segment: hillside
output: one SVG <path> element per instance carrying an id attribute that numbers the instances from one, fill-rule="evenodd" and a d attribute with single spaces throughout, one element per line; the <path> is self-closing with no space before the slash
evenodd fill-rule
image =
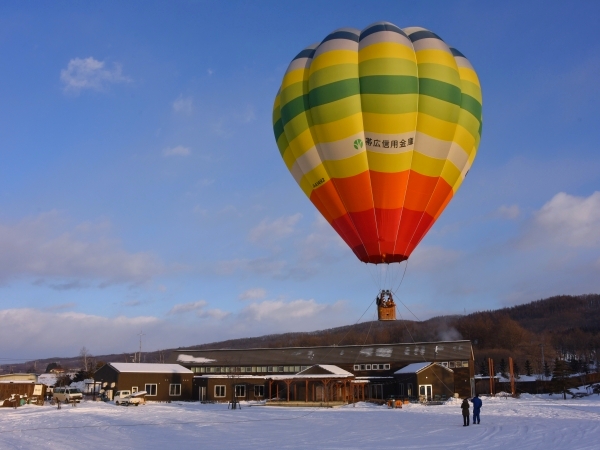
<path id="1" fill-rule="evenodd" d="M 287 333 L 201 344 L 183 348 L 190 349 L 223 348 L 242 348 L 364 344 L 463 339 L 472 340 L 477 364 L 490 356 L 497 361 L 512 355 L 519 367 L 523 367 L 528 359 L 535 371 L 542 371 L 542 350 L 546 362 L 551 362 L 556 356 L 573 357 L 593 361 L 600 352 L 600 294 L 589 294 L 578 296 L 557 296 L 499 310 L 478 312 L 467 315 L 439 316 L 424 321 L 366 322 L 313 332 Z M 37 361 L 38 369 L 51 362 L 59 360 L 64 367 L 80 367 L 80 357 L 68 358 L 51 358 Z M 163 362 L 171 350 L 144 353 L 144 360 L 148 362 Z M 131 354 L 96 355 L 96 361 L 131 361 Z M 32 363 L 13 365 L 13 370 L 28 370 Z"/>

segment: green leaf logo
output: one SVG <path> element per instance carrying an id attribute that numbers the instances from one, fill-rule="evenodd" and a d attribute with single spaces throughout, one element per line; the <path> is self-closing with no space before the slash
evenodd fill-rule
<path id="1" fill-rule="evenodd" d="M 354 142 L 354 148 L 357 149 L 361 148 L 363 147 L 363 143 L 361 139 L 356 139 Z"/>

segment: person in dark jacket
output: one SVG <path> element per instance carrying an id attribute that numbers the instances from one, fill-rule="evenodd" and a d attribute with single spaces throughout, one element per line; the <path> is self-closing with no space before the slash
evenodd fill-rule
<path id="1" fill-rule="evenodd" d="M 470 410 L 469 412 L 470 407 L 469 402 L 467 398 L 465 398 L 462 403 L 461 406 L 463 418 L 463 426 L 469 426 L 469 422 Z"/>
<path id="2" fill-rule="evenodd" d="M 478 394 L 477 393 L 473 399 L 472 398 L 473 408 L 473 424 L 479 424 L 480 422 L 480 410 L 482 406 L 482 400 L 480 399 Z"/>

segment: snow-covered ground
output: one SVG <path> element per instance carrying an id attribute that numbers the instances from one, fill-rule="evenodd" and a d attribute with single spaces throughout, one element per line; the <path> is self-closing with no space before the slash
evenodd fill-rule
<path id="1" fill-rule="evenodd" d="M 405 405 L 403 409 L 394 409 L 363 403 L 333 409 L 317 408 L 292 408 L 243 405 L 241 410 L 228 410 L 226 404 L 205 405 L 198 403 L 149 404 L 137 407 L 125 407 L 107 403 L 85 401 L 76 407 L 64 406 L 59 410 L 49 405 L 43 407 L 27 405 L 16 409 L 0 408 L 0 449 L 40 448 L 63 449 L 141 448 L 148 449 L 212 448 L 261 449 L 391 449 L 401 448 L 562 449 L 600 449 L 600 396 L 595 395 L 579 399 L 561 400 L 559 396 L 524 396 L 519 399 L 484 398 L 480 425 L 462 426 L 460 403 L 456 400 L 440 406 Z"/>

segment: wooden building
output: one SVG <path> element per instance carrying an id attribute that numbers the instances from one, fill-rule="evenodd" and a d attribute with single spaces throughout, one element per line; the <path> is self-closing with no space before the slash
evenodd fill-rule
<path id="1" fill-rule="evenodd" d="M 423 362 L 421 363 L 412 363 L 395 372 L 394 377 L 397 383 L 397 392 L 399 397 L 414 397 L 415 395 L 422 401 L 442 401 L 446 400 L 454 395 L 454 370 L 437 363 Z"/>
<path id="2" fill-rule="evenodd" d="M 439 388 L 432 395 L 452 395 L 456 392 L 461 398 L 474 396 L 474 357 L 470 340 L 439 342 L 333 346 L 241 349 L 177 350 L 171 353 L 169 362 L 182 364 L 195 374 L 193 398 L 215 401 L 214 391 L 216 380 L 242 380 L 254 389 L 255 385 L 264 381 L 265 398 L 281 399 L 281 388 L 285 383 L 284 378 L 292 379 L 313 366 L 334 366 L 350 374 L 353 378 L 353 398 L 349 389 L 345 396 L 356 399 L 364 392 L 364 398 L 372 400 L 383 400 L 392 396 L 402 395 L 400 385 L 395 373 L 410 364 L 419 363 L 438 364 L 429 370 L 443 378 L 452 380 L 443 382 L 455 392 Z M 305 399 L 300 381 L 291 381 L 295 388 L 288 388 L 291 398 Z M 234 381 L 223 381 L 227 393 L 222 399 L 231 400 L 230 391 L 236 385 Z M 419 399 L 416 385 L 415 390 L 409 397 Z M 248 390 L 246 390 L 246 399 L 253 399 Z M 269 382 L 272 389 L 271 396 L 268 395 Z M 280 395 L 272 392 L 280 387 Z M 309 388 L 309 399 L 313 391 Z M 204 394 L 199 390 L 205 387 Z"/>
<path id="3" fill-rule="evenodd" d="M 25 403 L 30 404 L 43 405 L 46 392 L 46 386 L 35 381 L 20 380 L 10 381 L 4 380 L 6 381 L 0 381 L 0 406 L 20 406 Z"/>
<path id="4" fill-rule="evenodd" d="M 179 400 L 192 400 L 192 393 L 193 375 L 192 371 L 178 364 L 119 363 L 108 363 L 96 371 L 94 375 L 94 380 L 100 383 L 101 388 L 110 400 L 117 390 L 129 390 L 133 392 L 146 391 L 146 401 L 158 401 L 165 402 Z"/>

